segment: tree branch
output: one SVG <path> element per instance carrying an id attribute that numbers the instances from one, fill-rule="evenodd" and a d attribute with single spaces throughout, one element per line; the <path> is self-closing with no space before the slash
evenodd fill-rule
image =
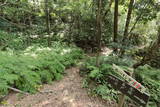
<path id="1" fill-rule="evenodd" d="M 8 86 L 9 89 L 14 91 L 17 92 L 27 95 L 29 95 L 29 93 L 27 93 L 18 89 L 11 87 Z"/>

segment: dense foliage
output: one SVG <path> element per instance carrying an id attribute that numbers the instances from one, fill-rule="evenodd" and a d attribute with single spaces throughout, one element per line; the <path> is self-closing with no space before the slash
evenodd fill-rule
<path id="1" fill-rule="evenodd" d="M 81 68 L 83 76 L 86 77 L 83 83 L 85 87 L 92 87 L 91 94 L 98 95 L 107 100 L 117 101 L 119 92 L 117 90 L 113 90 L 111 86 L 106 81 L 107 75 L 112 74 L 120 78 L 120 77 L 112 67 L 113 63 L 128 71 L 134 68 L 135 78 L 147 88 L 151 95 L 149 106 L 154 107 L 159 107 L 160 80 L 159 76 L 160 62 L 160 1 L 158 0 L 79 0 L 0 0 L 0 94 L 5 95 L 9 92 L 8 86 L 32 93 L 37 91 L 37 90 L 42 83 L 49 83 L 53 80 L 58 80 L 62 78 L 64 71 L 64 69 L 74 65 L 78 59 L 83 58 L 83 51 L 95 54 L 96 51 L 96 57 L 91 57 L 87 58 Z M 101 51 L 113 51 L 111 56 L 105 56 L 101 55 Z M 129 100 L 126 100 L 130 103 L 133 103 Z M 106 47 L 111 49 L 105 50 Z"/>
<path id="2" fill-rule="evenodd" d="M 160 102 L 159 98 L 160 100 L 160 94 L 159 96 L 160 90 L 160 77 L 159 73 L 160 75 L 160 70 L 158 69 L 153 68 L 147 65 L 143 66 L 141 66 L 135 70 L 135 75 L 136 79 L 146 87 L 148 88 L 151 95 L 150 102 L 149 102 L 151 106 L 151 107 L 155 107 L 157 104 L 157 107 L 159 107 Z"/>
<path id="3" fill-rule="evenodd" d="M 128 59 L 121 59 L 115 56 L 107 56 L 109 57 L 102 56 L 100 59 L 100 67 L 96 67 L 96 58 L 94 57 L 89 57 L 84 64 L 81 65 L 81 74 L 86 77 L 85 80 L 86 84 L 83 85 L 91 86 L 89 85 L 91 84 L 95 84 L 92 86 L 88 88 L 94 89 L 90 91 L 97 95 L 100 95 L 102 98 L 115 101 L 119 100 L 117 98 L 118 92 L 113 89 L 107 82 L 107 76 L 110 74 L 114 75 L 119 76 L 118 73 L 114 72 L 114 70 L 112 66 L 113 63 L 118 65 L 122 67 L 127 69 L 132 62 Z"/>
<path id="4" fill-rule="evenodd" d="M 15 53 L 11 50 L 6 52 L 0 52 L 0 59 L 1 57 L 0 66 L 0 78 L 1 82 L 0 87 L 0 91 L 1 95 L 9 93 L 8 92 L 8 86 L 14 87 L 24 91 L 31 92 L 31 93 L 35 92 L 42 83 L 50 83 L 54 80 L 59 80 L 63 77 L 64 69 L 70 66 L 75 64 L 76 59 L 82 58 L 82 51 L 75 47 L 65 47 L 57 43 L 54 48 L 50 48 L 40 47 L 35 46 L 29 47 L 23 51 L 19 52 L 20 53 Z"/>
<path id="5" fill-rule="evenodd" d="M 126 71 L 130 72 L 134 72 L 131 70 L 130 69 L 131 67 L 135 61 L 134 61 L 130 58 L 120 58 L 116 56 L 102 56 L 100 59 L 100 68 L 96 67 L 96 58 L 92 57 L 87 59 L 86 63 L 81 66 L 81 73 L 84 77 L 85 76 L 84 86 L 87 88 L 87 87 L 95 94 L 100 96 L 105 99 L 113 100 L 117 101 L 117 96 L 119 92 L 116 91 L 107 83 L 106 78 L 107 80 L 107 75 L 110 74 L 114 75 L 119 78 L 123 79 L 125 78 L 120 77 L 116 71 L 113 68 L 112 64 L 115 64 L 122 68 Z M 157 69 L 153 68 L 148 65 L 144 65 L 146 66 L 141 66 L 134 71 L 136 80 L 138 81 L 147 88 L 151 96 L 150 99 L 149 103 L 149 107 L 159 107 L 159 101 L 160 97 L 158 93 L 160 93 L 159 76 L 160 71 Z"/>

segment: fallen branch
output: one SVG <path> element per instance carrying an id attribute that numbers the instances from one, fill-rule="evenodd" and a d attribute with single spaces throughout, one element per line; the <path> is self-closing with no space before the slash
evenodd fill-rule
<path id="1" fill-rule="evenodd" d="M 9 89 L 14 91 L 20 93 L 27 95 L 29 95 L 29 93 L 25 92 L 15 88 L 11 87 L 8 86 Z"/>

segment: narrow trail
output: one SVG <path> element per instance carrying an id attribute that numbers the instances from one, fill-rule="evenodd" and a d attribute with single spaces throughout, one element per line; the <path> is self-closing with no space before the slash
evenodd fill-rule
<path id="1" fill-rule="evenodd" d="M 80 77 L 79 73 L 79 69 L 75 67 L 73 67 L 65 71 L 66 73 L 62 80 L 54 82 L 50 85 L 43 85 L 42 89 L 40 90 L 44 92 L 45 93 L 37 93 L 33 95 L 23 96 L 23 98 L 19 96 L 15 93 L 13 93 L 9 95 L 7 101 L 6 99 L 7 106 L 1 106 L 4 107 L 115 107 L 115 103 L 111 104 L 111 102 L 104 101 L 99 98 L 97 98 L 89 96 L 86 89 L 82 88 L 82 77 Z M 51 92 L 48 91 L 51 90 Z"/>

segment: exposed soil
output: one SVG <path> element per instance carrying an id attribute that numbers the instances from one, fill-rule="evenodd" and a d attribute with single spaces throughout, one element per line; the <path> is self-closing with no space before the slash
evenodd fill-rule
<path id="1" fill-rule="evenodd" d="M 54 83 L 49 85 L 47 84 L 42 86 L 41 92 L 38 93 L 33 95 L 23 96 L 23 97 L 16 93 L 13 93 L 9 95 L 6 101 L 6 105 L 0 107 L 115 107 L 116 105 L 115 103 L 111 102 L 103 101 L 102 99 L 95 97 L 90 96 L 87 92 L 89 92 L 84 88 L 82 88 L 82 77 L 80 77 L 79 73 L 79 69 L 75 67 L 74 67 L 65 71 L 66 73 L 63 79 L 59 81 L 54 82 Z"/>

